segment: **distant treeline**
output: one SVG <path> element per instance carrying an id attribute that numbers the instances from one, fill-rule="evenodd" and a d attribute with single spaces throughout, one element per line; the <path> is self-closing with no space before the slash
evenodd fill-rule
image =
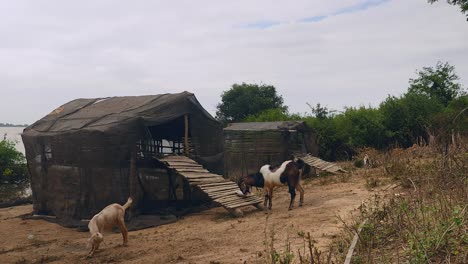
<path id="1" fill-rule="evenodd" d="M 320 147 L 319 156 L 328 160 L 351 159 L 360 148 L 369 147 L 380 149 L 386 149 L 394 147 L 409 147 L 416 143 L 428 143 L 433 136 L 443 133 L 455 133 L 462 136 L 468 134 L 468 95 L 459 82 L 453 66 L 440 62 L 434 67 L 426 67 L 417 72 L 418 77 L 410 80 L 407 92 L 400 96 L 389 96 L 377 107 L 348 107 L 342 112 L 333 111 L 319 104 L 309 105 L 311 112 L 303 114 L 291 114 L 283 104 L 283 97 L 276 94 L 276 89 L 272 86 L 249 84 L 233 85 L 232 89 L 223 93 L 222 102 L 218 106 L 217 118 L 226 123 L 231 122 L 249 122 L 303 120 L 317 132 Z"/>
<path id="2" fill-rule="evenodd" d="M 4 123 L 0 123 L 0 127 L 26 127 L 29 125 L 27 124 L 18 124 Z"/>

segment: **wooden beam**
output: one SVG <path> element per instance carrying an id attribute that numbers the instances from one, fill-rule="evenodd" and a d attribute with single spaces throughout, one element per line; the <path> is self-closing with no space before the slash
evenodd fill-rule
<path id="1" fill-rule="evenodd" d="M 185 155 L 188 156 L 189 156 L 189 146 L 188 139 L 189 129 L 188 114 L 185 114 L 184 117 L 185 128 L 184 135 L 184 145 Z"/>

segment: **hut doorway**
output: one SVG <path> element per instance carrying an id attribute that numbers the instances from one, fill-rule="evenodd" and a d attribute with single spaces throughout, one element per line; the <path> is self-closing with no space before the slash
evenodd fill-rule
<path id="1" fill-rule="evenodd" d="M 137 164 L 136 164 L 138 175 L 143 191 L 143 213 L 153 213 L 170 208 L 180 209 L 191 205 L 191 190 L 187 181 L 179 175 L 172 173 L 164 164 L 159 161 L 160 158 L 169 155 L 190 155 L 190 143 L 191 132 L 188 126 L 189 120 L 189 116 L 185 115 L 169 122 L 154 126 L 147 126 L 143 137 L 137 141 Z"/>
<path id="2" fill-rule="evenodd" d="M 172 121 L 154 126 L 146 126 L 144 137 L 137 141 L 137 155 L 139 159 L 158 157 L 166 155 L 184 155 L 190 154 L 190 143 L 191 132 L 188 125 L 189 121 L 189 117 L 187 114 Z"/>

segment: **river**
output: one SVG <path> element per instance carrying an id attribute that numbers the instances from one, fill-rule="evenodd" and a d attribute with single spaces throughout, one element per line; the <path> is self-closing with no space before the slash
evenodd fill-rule
<path id="1" fill-rule="evenodd" d="M 6 138 L 15 142 L 15 146 L 18 151 L 24 154 L 25 154 L 25 148 L 22 141 L 21 134 L 23 131 L 25 127 L 0 127 L 0 140 L 2 140 L 6 134 Z"/>

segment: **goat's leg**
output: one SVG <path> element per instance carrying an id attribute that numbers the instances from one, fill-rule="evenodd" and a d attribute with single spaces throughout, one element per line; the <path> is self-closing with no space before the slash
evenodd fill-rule
<path id="1" fill-rule="evenodd" d="M 291 198 L 290 203 L 288 210 L 292 210 L 294 205 L 294 202 L 296 194 L 295 190 L 295 186 L 294 186 L 288 182 L 289 191 L 290 195 Z"/>
<path id="2" fill-rule="evenodd" d="M 93 244 L 91 248 L 90 252 L 89 252 L 87 257 L 90 258 L 92 257 L 94 253 L 97 249 L 97 247 Z"/>
<path id="3" fill-rule="evenodd" d="M 119 218 L 118 223 L 119 228 L 122 234 L 123 240 L 123 246 L 127 246 L 128 244 L 128 231 L 125 225 L 123 217 L 121 218 Z"/>
<path id="4" fill-rule="evenodd" d="M 264 200 L 264 207 L 267 208 L 269 197 L 268 188 L 265 188 L 264 191 L 265 194 L 263 195 L 265 195 Z"/>
<path id="5" fill-rule="evenodd" d="M 299 206 L 300 208 L 303 204 L 304 198 L 304 190 L 300 183 L 298 183 L 296 187 L 296 188 L 300 193 L 300 199 Z"/>
<path id="6" fill-rule="evenodd" d="M 272 187 L 270 188 L 269 189 L 269 204 L 268 209 L 271 210 L 272 208 L 272 203 L 273 191 L 273 187 Z"/>

